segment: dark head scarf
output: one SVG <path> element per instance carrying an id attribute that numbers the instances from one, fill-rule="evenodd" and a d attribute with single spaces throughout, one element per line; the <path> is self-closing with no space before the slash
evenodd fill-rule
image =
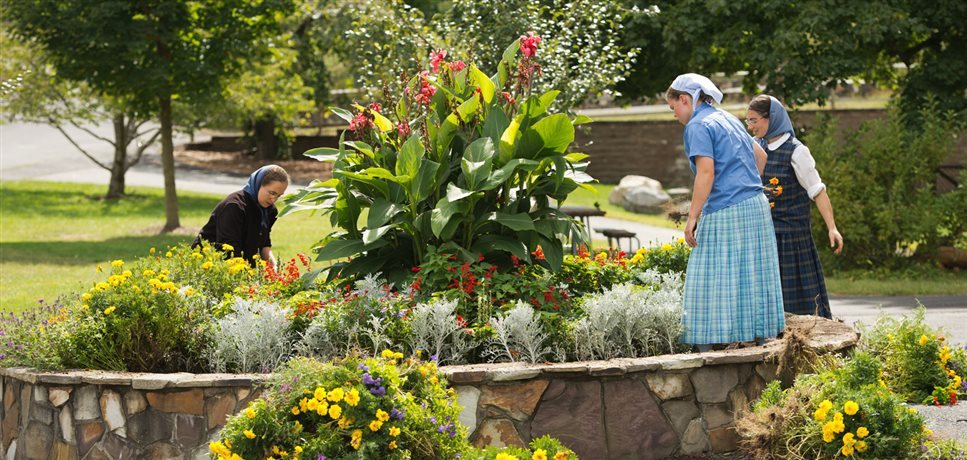
<path id="1" fill-rule="evenodd" d="M 258 194 L 263 180 L 268 168 L 275 166 L 276 165 L 266 165 L 257 170 L 250 175 L 247 183 L 243 189 L 243 191 L 257 203 L 261 216 L 261 228 L 268 228 L 268 207 L 262 207 L 258 200 Z"/>
<path id="2" fill-rule="evenodd" d="M 761 146 L 766 149 L 770 139 L 777 137 L 783 134 L 788 133 L 792 138 L 796 138 L 795 133 L 791 120 L 787 111 L 780 101 L 773 96 L 769 96 L 771 100 L 769 114 L 769 127 L 765 135 L 759 141 Z"/>

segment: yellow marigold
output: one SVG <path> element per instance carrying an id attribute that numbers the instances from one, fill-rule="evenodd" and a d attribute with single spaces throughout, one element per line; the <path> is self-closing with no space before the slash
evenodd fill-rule
<path id="1" fill-rule="evenodd" d="M 848 457 L 853 455 L 854 451 L 854 446 L 845 445 L 841 448 L 840 452 L 845 456 Z"/>
<path id="2" fill-rule="evenodd" d="M 674 249 L 673 246 L 667 243 L 666 243 L 661 246 L 661 250 L 666 251 L 670 251 Z"/>
<path id="3" fill-rule="evenodd" d="M 343 417 L 338 420 L 337 424 L 341 429 L 345 429 L 349 427 L 352 424 L 353 420 L 345 417 Z"/>
<path id="4" fill-rule="evenodd" d="M 111 263 L 112 267 L 118 268 L 124 265 L 124 261 L 119 259 L 117 260 L 115 260 L 111 261 Z"/>
<path id="5" fill-rule="evenodd" d="M 374 432 L 379 431 L 383 423 L 384 422 L 382 422 L 378 420 L 372 420 L 368 426 L 370 430 Z"/>
<path id="6" fill-rule="evenodd" d="M 844 411 L 846 414 L 851 416 L 856 414 L 859 408 L 858 404 L 852 400 L 848 401 L 844 404 Z"/>
<path id="7" fill-rule="evenodd" d="M 857 429 L 856 436 L 859 438 L 863 438 L 869 435 L 869 430 L 865 427 L 860 427 Z"/>
<path id="8" fill-rule="evenodd" d="M 233 251 L 234 249 L 234 247 L 229 244 L 225 243 L 226 244 L 222 244 L 221 249 L 224 251 Z"/>
<path id="9" fill-rule="evenodd" d="M 211 261 L 205 261 L 201 266 L 201 267 L 203 270 L 207 270 L 211 269 L 214 265 Z"/>
<path id="10" fill-rule="evenodd" d="M 317 405 L 316 409 L 315 409 L 319 416 L 325 417 L 328 413 L 330 408 L 329 404 L 325 401 L 320 401 Z"/>
<path id="11" fill-rule="evenodd" d="M 203 256 L 200 252 L 196 251 L 191 254 L 191 256 L 192 258 L 197 259 L 202 259 L 203 257 Z"/>
<path id="12" fill-rule="evenodd" d="M 868 444 L 864 441 L 858 441 L 855 446 L 854 445 L 856 451 L 861 453 L 864 452 L 868 449 Z"/>
<path id="13" fill-rule="evenodd" d="M 547 460 L 547 454 L 545 450 L 543 449 L 538 449 L 533 453 L 532 458 L 532 460 Z"/>
<path id="14" fill-rule="evenodd" d="M 319 401 L 316 399 L 312 399 L 307 402 L 306 406 L 309 411 L 314 411 L 317 409 Z"/>
<path id="15" fill-rule="evenodd" d="M 291 409 L 291 413 L 294 415 L 298 415 L 300 414 L 300 410 L 298 406 L 293 406 Z"/>
<path id="16" fill-rule="evenodd" d="M 389 349 L 384 349 L 381 354 L 382 357 L 386 359 L 393 359 L 394 355 L 393 351 Z"/>
<path id="17" fill-rule="evenodd" d="M 381 409 L 376 410 L 376 419 L 382 422 L 385 422 L 389 420 L 389 414 Z"/>
<path id="18" fill-rule="evenodd" d="M 519 460 L 514 456 L 509 454 L 503 453 L 498 453 L 495 459 L 496 460 Z"/>
<path id="19" fill-rule="evenodd" d="M 827 415 L 827 411 L 826 411 L 821 408 L 817 409 L 814 413 L 814 419 L 818 422 L 822 422 L 826 421 Z"/>
<path id="20" fill-rule="evenodd" d="M 401 432 L 401 431 L 398 427 L 394 426 L 389 429 L 389 435 L 394 437 L 398 436 Z"/>
<path id="21" fill-rule="evenodd" d="M 777 177 L 772 177 L 769 182 L 772 185 L 778 185 L 779 183 L 779 181 Z"/>
<path id="22" fill-rule="evenodd" d="M 831 442 L 835 439 L 835 435 L 832 431 L 828 431 L 824 430 L 823 433 L 823 439 L 826 443 L 830 443 Z"/>
<path id="23" fill-rule="evenodd" d="M 228 447 L 225 446 L 222 442 L 218 441 L 214 441 L 209 444 L 210 451 L 215 454 L 221 456 L 227 456 L 231 453 Z"/>
<path id="24" fill-rule="evenodd" d="M 89 293 L 84 293 L 81 297 L 82 301 L 86 302 L 90 300 L 92 297 L 93 296 Z"/>
<path id="25" fill-rule="evenodd" d="M 104 310 L 104 314 L 106 315 L 110 315 L 112 313 L 116 310 L 116 307 L 114 306 L 110 306 Z"/>
<path id="26" fill-rule="evenodd" d="M 822 401 L 819 406 L 822 410 L 827 411 L 831 410 L 833 407 L 833 405 L 831 401 L 827 399 Z"/>
<path id="27" fill-rule="evenodd" d="M 333 404 L 333 405 L 329 407 L 328 413 L 331 418 L 335 420 L 340 418 L 341 412 L 342 414 L 342 409 L 339 405 Z"/>
<path id="28" fill-rule="evenodd" d="M 344 394 L 344 390 L 341 388 L 336 388 L 328 392 L 327 399 L 332 402 L 339 402 L 343 400 Z"/>
<path id="29" fill-rule="evenodd" d="M 569 453 L 564 451 L 560 451 L 555 454 L 554 459 L 555 460 L 568 460 L 569 458 Z"/>
<path id="30" fill-rule="evenodd" d="M 256 416 L 256 411 L 250 407 L 247 407 L 245 411 L 245 415 L 250 419 L 254 419 Z"/>
<path id="31" fill-rule="evenodd" d="M 920 344 L 918 345 L 924 346 L 929 342 L 929 338 L 925 335 L 921 335 L 921 336 L 918 342 Z"/>
<path id="32" fill-rule="evenodd" d="M 246 430 L 243 432 L 247 439 L 253 439 L 256 437 L 255 433 L 251 430 Z"/>
<path id="33" fill-rule="evenodd" d="M 295 446 L 294 449 L 293 449 L 296 454 L 299 454 L 303 452 L 303 448 L 300 446 Z"/>
<path id="34" fill-rule="evenodd" d="M 595 256 L 595 260 L 599 261 L 603 261 L 607 259 L 608 255 L 606 252 L 602 251 Z"/>
<path id="35" fill-rule="evenodd" d="M 397 442 L 394 440 L 388 444 L 388 448 L 391 450 L 395 449 L 399 446 L 397 446 Z"/>
<path id="36" fill-rule="evenodd" d="M 353 431 L 351 435 L 351 441 L 350 443 L 353 448 L 358 450 L 360 446 L 362 437 L 362 431 L 357 429 L 358 430 Z"/>
<path id="37" fill-rule="evenodd" d="M 133 274 L 130 270 L 125 270 L 122 272 L 122 276 L 126 277 L 130 277 L 134 275 Z"/>
<path id="38" fill-rule="evenodd" d="M 359 393 L 357 389 L 353 388 L 345 395 L 345 401 L 349 406 L 354 407 L 359 403 L 360 399 Z"/>
<path id="39" fill-rule="evenodd" d="M 683 244 L 687 241 L 684 238 L 680 237 L 675 241 L 679 244 Z"/>
<path id="40" fill-rule="evenodd" d="M 326 399 L 326 394 L 327 394 L 326 390 L 322 387 L 318 387 L 314 390 L 313 394 L 316 400 L 321 400 L 319 401 Z"/>
<path id="41" fill-rule="evenodd" d="M 165 255 L 165 257 L 170 258 L 171 258 L 173 254 L 172 253 L 171 251 L 167 251 Z"/>
<path id="42" fill-rule="evenodd" d="M 152 254 L 154 254 L 156 252 L 156 248 L 152 247 L 149 249 L 149 253 Z"/>
<path id="43" fill-rule="evenodd" d="M 855 444 L 856 442 L 855 437 L 853 433 L 848 432 L 843 436 L 842 441 L 844 445 L 847 445 L 851 446 Z"/>

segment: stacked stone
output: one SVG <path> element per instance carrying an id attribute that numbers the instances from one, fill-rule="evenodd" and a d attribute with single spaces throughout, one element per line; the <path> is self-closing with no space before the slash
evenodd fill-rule
<path id="1" fill-rule="evenodd" d="M 258 393 L 253 389 L 264 377 L 259 375 L 205 374 L 144 374 L 93 372 L 74 372 L 58 374 L 39 373 L 23 369 L 0 369 L 0 392 L 3 396 L 0 433 L 4 459 L 82 460 L 107 459 L 208 459 L 208 442 L 215 439 L 229 416 L 244 408 Z"/>

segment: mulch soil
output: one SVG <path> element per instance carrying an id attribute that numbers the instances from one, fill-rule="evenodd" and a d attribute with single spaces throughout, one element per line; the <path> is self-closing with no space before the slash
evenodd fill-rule
<path id="1" fill-rule="evenodd" d="M 176 163 L 192 167 L 245 177 L 260 167 L 269 164 L 276 164 L 282 167 L 289 173 L 293 184 L 304 185 L 316 179 L 325 180 L 331 178 L 331 163 L 325 163 L 313 160 L 259 160 L 250 155 L 243 152 L 232 152 L 189 150 L 176 150 L 174 155 Z"/>

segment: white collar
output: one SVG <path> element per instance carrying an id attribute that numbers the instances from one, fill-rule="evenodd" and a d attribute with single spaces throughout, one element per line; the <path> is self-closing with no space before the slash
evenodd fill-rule
<path id="1" fill-rule="evenodd" d="M 787 141 L 790 137 L 790 133 L 783 133 L 777 140 L 773 142 L 768 142 L 768 148 L 770 151 L 775 150 Z"/>

